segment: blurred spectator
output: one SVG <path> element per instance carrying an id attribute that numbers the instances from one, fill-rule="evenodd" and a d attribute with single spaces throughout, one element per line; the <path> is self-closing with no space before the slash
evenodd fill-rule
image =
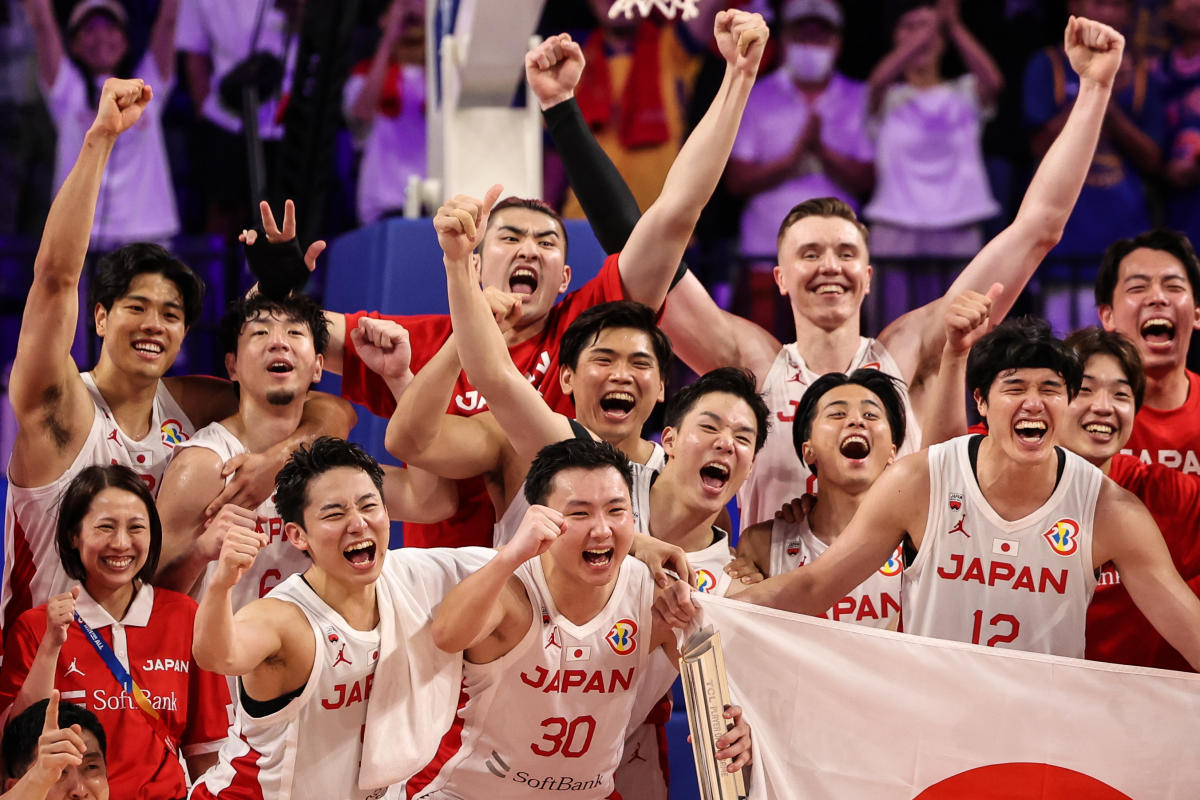
<path id="1" fill-rule="evenodd" d="M 257 219 L 257 210 L 252 200 L 246 141 L 243 134 L 242 86 L 256 85 L 260 104 L 257 120 L 267 169 L 273 167 L 283 132 L 279 94 L 284 81 L 290 20 L 280 0 L 181 0 L 176 43 L 185 54 L 185 79 L 200 122 L 195 133 L 197 174 L 203 183 L 199 188 L 205 198 L 207 232 L 223 234 L 233 233 Z"/>
<path id="2" fill-rule="evenodd" d="M 1184 232 L 1194 243 L 1200 243 L 1200 0 L 1171 0 L 1171 23 L 1176 35 L 1176 43 L 1163 57 L 1161 64 L 1167 125 L 1167 153 L 1166 176 L 1169 187 L 1166 197 L 1166 226 Z"/>
<path id="3" fill-rule="evenodd" d="M 686 24 L 642 19 L 637 15 L 612 19 L 607 15 L 613 0 L 589 0 L 589 5 L 599 24 L 582 42 L 587 65 L 575 94 L 578 104 L 601 145 L 629 185 L 643 212 L 657 197 L 685 135 L 685 110 L 699 64 L 696 49 L 708 44 L 717 3 L 712 0 L 699 0 L 700 15 Z M 573 193 L 568 193 L 563 209 L 564 217 L 583 218 L 583 213 Z"/>
<path id="4" fill-rule="evenodd" d="M 871 224 L 870 248 L 875 269 L 874 318 L 890 320 L 941 295 L 957 272 L 983 247 L 983 221 L 1000 212 L 987 180 L 981 145 L 984 120 L 989 116 L 1004 82 L 998 67 L 960 19 L 958 0 L 917 1 L 899 4 L 893 30 L 893 50 L 880 61 L 869 78 L 869 106 L 876 138 L 876 192 L 863 212 Z M 943 77 L 941 65 L 949 40 L 969 70 L 960 77 L 949 81 Z"/>
<path id="5" fill-rule="evenodd" d="M 1094 319 L 1094 301 L 1091 288 L 1101 255 L 1114 239 L 1131 237 L 1152 226 L 1145 181 L 1160 171 L 1165 123 L 1161 80 L 1148 60 L 1126 49 L 1090 172 L 1060 241 L 1038 270 L 1043 296 L 1043 314 L 1061 334 Z M 1023 90 L 1025 120 L 1032 132 L 1031 144 L 1035 157 L 1040 159 L 1063 126 L 1080 85 L 1059 44 L 1034 55 L 1026 71 Z M 1099 21 L 1125 32 L 1130 29 L 1133 7 L 1132 0 L 1073 0 L 1070 12 Z"/>
<path id="6" fill-rule="evenodd" d="M 34 35 L 21 0 L 0 0 L 0 235 L 17 233 L 32 236 L 40 232 L 49 204 L 54 162 L 54 130 L 39 93 Z"/>
<path id="7" fill-rule="evenodd" d="M 357 208 L 360 223 L 366 224 L 403 211 L 409 177 L 425 178 L 426 172 L 426 135 L 425 0 L 394 0 L 380 21 L 382 35 L 373 57 L 358 64 L 344 86 L 344 111 L 350 126 L 364 142 L 359 170 Z"/>
<path id="8" fill-rule="evenodd" d="M 94 120 L 101 85 L 108 76 L 142 78 L 164 101 L 173 84 L 175 59 L 174 32 L 179 0 L 162 0 L 147 50 L 140 62 L 133 63 L 126 31 L 128 20 L 124 7 L 116 0 L 83 0 L 75 5 L 68 18 L 65 41 L 60 32 L 49 0 L 25 0 L 25 7 L 35 33 L 39 79 L 58 135 L 54 179 L 55 192 L 62 185 L 82 146 L 85 134 Z M 178 233 L 179 225 L 161 124 L 165 102 L 151 103 L 136 125 L 116 143 L 100 188 L 90 246 L 96 250 L 109 250 L 133 241 L 163 241 Z"/>

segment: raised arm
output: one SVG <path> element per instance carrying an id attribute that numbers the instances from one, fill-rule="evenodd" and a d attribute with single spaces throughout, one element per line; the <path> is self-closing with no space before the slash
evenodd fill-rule
<path id="1" fill-rule="evenodd" d="M 939 0 L 937 9 L 948 39 L 955 46 L 971 74 L 975 77 L 980 104 L 985 107 L 993 104 L 1004 87 L 1004 78 L 996 62 L 963 22 L 960 13 L 960 0 Z"/>
<path id="2" fill-rule="evenodd" d="M 107 79 L 102 90 L 97 115 L 85 136 L 82 150 L 51 206 L 34 267 L 34 277 L 28 293 L 8 393 L 19 425 L 9 468 L 13 481 L 24 486 L 42 485 L 57 477 L 72 463 L 93 420 L 93 405 L 70 353 L 79 315 L 78 289 L 103 173 L 117 137 L 136 122 L 152 96 L 151 88 L 139 80 Z"/>
<path id="3" fill-rule="evenodd" d="M 513 539 L 486 564 L 451 590 L 435 613 L 432 622 L 432 633 L 435 645 L 445 652 L 464 652 L 471 663 L 487 663 L 509 652 L 527 631 L 532 620 L 532 608 L 519 580 L 513 574 L 522 563 L 547 551 L 557 538 L 563 526 L 562 514 L 545 506 L 533 505 L 526 513 Z"/>
<path id="4" fill-rule="evenodd" d="M 153 57 L 159 74 L 168 83 L 174 75 L 176 57 L 175 36 L 178 17 L 180 0 L 161 0 L 158 13 L 151 31 L 149 50 Z"/>
<path id="5" fill-rule="evenodd" d="M 65 52 L 61 33 L 50 0 L 25 0 L 25 9 L 35 36 L 35 44 L 39 74 L 39 81 L 46 87 L 53 86 L 57 78 L 58 70 L 63 63 Z"/>
<path id="6" fill-rule="evenodd" d="M 662 191 L 631 233 L 619 264 L 623 284 L 630 298 L 656 309 L 661 306 L 704 206 L 711 196 L 725 168 L 750 91 L 753 86 L 768 34 L 767 26 L 760 15 L 730 9 L 716 14 L 714 32 L 718 47 L 727 64 L 722 84 L 708 110 L 683 145 L 666 178 Z"/>
<path id="7" fill-rule="evenodd" d="M 488 301 L 481 289 L 472 251 L 485 230 L 490 209 L 499 195 L 500 186 L 493 186 L 482 202 L 462 195 L 449 201 L 439 209 L 434 221 L 443 250 L 450 312 L 461 365 L 471 382 L 487 400 L 489 409 L 519 455 L 531 461 L 543 446 L 573 436 L 568 418 L 550 409 L 538 391 L 514 364 Z"/>
<path id="8" fill-rule="evenodd" d="M 19 714 L 30 705 L 51 696 L 55 682 L 55 674 L 59 655 L 68 635 L 68 630 L 72 622 L 80 587 L 75 585 L 70 591 L 50 598 L 47 603 L 46 629 L 25 677 L 8 713 L 10 718 Z"/>
<path id="9" fill-rule="evenodd" d="M 403 468 L 384 466 L 384 495 L 389 519 L 429 524 L 440 522 L 449 518 L 459 509 L 459 496 L 455 480 L 444 478 L 414 466 Z"/>
<path id="10" fill-rule="evenodd" d="M 990 241 L 960 274 L 942 298 L 904 315 L 887 327 L 879 337 L 893 355 L 910 387 L 918 387 L 937 366 L 944 341 L 943 317 L 946 306 L 966 289 L 984 294 L 994 281 L 1002 283 L 1005 289 L 992 303 L 992 322 L 1002 320 L 1046 254 L 1058 242 L 1089 170 L 1124 47 L 1124 38 L 1109 26 L 1073 16 L 1066 27 L 1065 42 L 1070 63 L 1080 77 L 1080 90 L 1065 126 L 1039 165 L 1012 224 Z"/>
<path id="11" fill-rule="evenodd" d="M 407 0 L 392 0 L 384 18 L 383 32 L 357 95 L 347 106 L 347 118 L 354 128 L 364 130 L 369 128 L 379 110 L 379 100 L 388 71 L 391 51 L 403 32 L 405 15 L 407 10 Z"/>
<path id="12" fill-rule="evenodd" d="M 1095 515 L 1093 546 L 1093 564 L 1101 564 L 1111 560 L 1119 571 L 1122 583 L 1141 612 L 1170 645 L 1186 658 L 1193 669 L 1200 670 L 1200 601 L 1180 576 L 1174 565 L 1169 551 L 1153 518 L 1142 503 L 1129 492 L 1106 480 L 1102 488 Z"/>
<path id="13" fill-rule="evenodd" d="M 893 83 L 903 76 L 904 72 L 914 60 L 921 58 L 933 44 L 938 34 L 940 21 L 937 12 L 932 8 L 923 8 L 911 12 L 911 19 L 921 24 L 920 30 L 895 46 L 877 64 L 868 77 L 868 105 L 870 113 L 874 114 L 879 110 L 887 90 Z"/>

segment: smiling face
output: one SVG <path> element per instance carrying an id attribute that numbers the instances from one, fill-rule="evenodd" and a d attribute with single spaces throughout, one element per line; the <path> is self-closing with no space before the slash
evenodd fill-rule
<path id="1" fill-rule="evenodd" d="M 788 296 L 795 316 L 804 319 L 824 330 L 832 330 L 853 319 L 856 326 L 863 299 L 869 291 L 871 272 L 865 240 L 855 225 L 849 220 L 834 216 L 807 216 L 792 224 L 784 234 L 779 247 L 779 265 L 774 268 L 774 275 L 781 294 Z"/>
<path id="2" fill-rule="evenodd" d="M 307 488 L 307 503 L 303 512 L 304 527 L 291 523 L 286 524 L 285 531 L 293 545 L 308 553 L 317 567 L 331 577 L 358 583 L 368 583 L 378 578 L 389 543 L 390 527 L 388 513 L 379 491 L 368 474 L 361 469 L 350 467 L 336 467 L 320 474 L 309 482 Z"/>
<path id="3" fill-rule="evenodd" d="M 315 352 L 312 332 L 305 322 L 263 312 L 244 323 L 238 336 L 237 355 L 226 354 L 226 366 L 231 380 L 238 381 L 242 392 L 248 397 L 281 406 L 303 401 L 310 385 L 320 380 L 323 358 Z"/>
<path id="4" fill-rule="evenodd" d="M 1069 404 L 1059 436 L 1059 443 L 1096 465 L 1101 466 L 1118 453 L 1131 436 L 1135 413 L 1135 396 L 1131 383 L 1120 361 L 1112 354 L 1098 353 L 1089 357 L 1084 367 L 1082 386 L 1078 394 Z"/>
<path id="5" fill-rule="evenodd" d="M 102 597 L 132 585 L 135 577 L 146 563 L 150 551 L 152 538 L 148 511 L 142 499 L 129 491 L 107 486 L 95 495 L 72 540 L 86 574 L 85 586 L 93 597 Z"/>
<path id="6" fill-rule="evenodd" d="M 803 444 L 804 462 L 817 467 L 822 487 L 831 486 L 853 494 L 861 493 L 871 486 L 886 466 L 894 460 L 896 451 L 884 406 L 877 395 L 858 384 L 844 384 L 828 391 L 818 401 L 808 440 Z"/>
<path id="7" fill-rule="evenodd" d="M 665 386 L 650 336 L 643 331 L 630 328 L 605 328 L 581 351 L 575 368 L 562 367 L 561 382 L 564 393 L 573 395 L 578 420 L 605 441 L 617 445 L 641 434 L 642 426 L 649 417 L 656 403 L 663 400 Z"/>
<path id="8" fill-rule="evenodd" d="M 622 476 L 612 466 L 594 469 L 570 468 L 559 471 L 553 479 L 544 505 L 563 513 L 564 529 L 543 557 L 553 562 L 553 569 L 575 582 L 590 586 L 604 586 L 616 581 L 621 563 L 632 545 L 634 527 L 629 488 Z"/>
<path id="9" fill-rule="evenodd" d="M 684 416 L 678 427 L 663 429 L 662 445 L 670 460 L 665 467 L 683 488 L 688 503 L 716 513 L 731 499 L 747 477 L 754 461 L 757 432 L 757 422 L 753 409 L 741 398 L 725 392 L 711 392 L 699 397 Z"/>
<path id="10" fill-rule="evenodd" d="M 98 303 L 93 311 L 97 334 L 103 339 L 101 359 L 110 361 L 119 372 L 131 376 L 158 379 L 169 369 L 178 355 L 186 330 L 182 296 L 177 286 L 160 273 L 142 273 L 133 278 L 126 293 L 114 301 L 108 310 Z"/>
<path id="11" fill-rule="evenodd" d="M 94 75 L 110 75 L 115 72 L 128 49 L 128 41 L 123 27 L 107 13 L 97 11 L 88 14 L 75 30 L 69 40 L 69 47 L 72 55 L 77 59 Z"/>
<path id="12" fill-rule="evenodd" d="M 1138 247 L 1127 255 L 1120 262 L 1111 305 L 1101 305 L 1098 310 L 1100 319 L 1105 330 L 1120 332 L 1135 343 L 1143 360 L 1147 375 L 1160 375 L 1185 366 L 1192 331 L 1200 328 L 1200 314 L 1183 264 L 1174 255 L 1162 250 Z"/>
<path id="13" fill-rule="evenodd" d="M 979 413 L 987 418 L 989 436 L 1009 458 L 1021 464 L 1032 465 L 1039 464 L 1051 456 L 1067 408 L 1067 384 L 1059 373 L 1045 367 L 1029 367 L 1003 371 L 994 379 L 984 399 L 976 389 L 975 397 Z"/>
<path id="14" fill-rule="evenodd" d="M 522 295 L 523 310 L 520 326 L 543 319 L 553 305 L 558 295 L 566 291 L 570 281 L 570 269 L 565 262 L 565 241 L 562 227 L 557 220 L 545 213 L 524 207 L 508 207 L 492 213 L 479 252 L 482 284 Z"/>

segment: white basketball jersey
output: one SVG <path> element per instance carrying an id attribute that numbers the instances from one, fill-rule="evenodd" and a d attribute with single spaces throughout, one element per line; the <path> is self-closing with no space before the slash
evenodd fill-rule
<path id="1" fill-rule="evenodd" d="M 173 450 L 195 434 L 194 426 L 162 382 L 156 388 L 148 433 L 140 440 L 132 439 L 120 429 L 107 403 L 98 390 L 90 373 L 84 372 L 81 377 L 94 403 L 94 414 L 90 429 L 71 466 L 55 480 L 45 486 L 29 488 L 18 487 L 9 479 L 5 508 L 5 550 L 2 598 L 4 630 L 8 629 L 21 613 L 48 600 L 51 596 L 64 592 L 73 582 L 63 571 L 55 543 L 55 533 L 61 500 L 71 480 L 88 466 L 120 464 L 135 470 L 155 495 Z"/>
<path id="2" fill-rule="evenodd" d="M 265 596 L 285 579 L 308 568 L 312 563 L 303 553 L 288 542 L 284 533 L 284 523 L 276 509 L 273 495 L 254 509 L 257 517 L 256 531 L 267 534 L 268 543 L 257 554 L 253 564 L 233 588 L 232 600 L 234 612 L 256 599 Z M 214 422 L 200 430 L 182 447 L 203 447 L 214 451 L 224 462 L 247 451 L 245 445 L 222 424 Z M 198 600 L 217 565 L 216 561 L 210 563 L 195 595 Z"/>
<path id="3" fill-rule="evenodd" d="M 332 798 L 355 800 L 384 797 L 387 790 L 361 791 L 357 786 L 367 708 L 380 652 L 379 627 L 369 632 L 354 629 L 316 594 L 300 575 L 293 575 L 274 588 L 268 596 L 297 605 L 307 618 L 316 642 L 314 664 L 301 693 L 275 712 L 257 718 L 247 713 L 239 699 L 233 725 L 220 751 L 218 763 L 203 774 L 193 789 L 192 800 L 328 800 Z"/>
<path id="4" fill-rule="evenodd" d="M 470 800 L 493 798 L 567 797 L 590 800 L 608 797 L 614 789 L 613 773 L 618 765 L 638 683 L 642 680 L 650 646 L 653 582 L 646 566 L 632 558 L 625 558 L 607 606 L 585 625 L 575 625 L 558 612 L 547 587 L 539 558 L 524 563 L 515 573 L 525 586 L 534 612 L 531 628 L 511 652 L 488 664 L 464 664 L 464 701 L 455 724 L 444 738 L 440 761 L 407 782 L 408 796 Z"/>
<path id="5" fill-rule="evenodd" d="M 913 563 L 904 570 L 902 601 L 904 630 L 919 635 L 1048 654 L 1082 658 L 1084 654 L 1086 613 L 1095 585 L 1092 556 L 1093 517 L 1103 476 L 1100 471 L 1077 455 L 1065 450 L 1065 465 L 1056 489 L 1040 508 L 1015 522 L 1002 519 L 984 499 L 969 459 L 970 435 L 929 447 L 930 493 L 928 520 L 921 548 Z"/>
<path id="6" fill-rule="evenodd" d="M 631 494 L 632 510 L 636 531 L 648 534 L 649 516 L 649 491 L 655 475 L 660 472 L 666 461 L 665 452 L 659 444 L 654 443 L 652 454 L 645 464 L 629 461 L 633 478 L 633 489 Z M 523 482 L 508 507 L 494 526 L 493 547 L 498 548 L 511 541 L 530 506 L 525 497 Z"/>
<path id="7" fill-rule="evenodd" d="M 900 613 L 901 579 L 903 568 L 903 547 L 898 547 L 891 557 L 865 581 L 838 601 L 822 617 L 836 621 L 854 623 L 879 628 L 889 628 Z M 813 534 L 806 520 L 799 523 L 789 523 L 782 520 L 774 520 L 771 533 L 769 578 L 813 562 L 825 552 L 827 545 Z"/>
<path id="8" fill-rule="evenodd" d="M 764 398 L 771 413 L 771 427 L 764 445 L 756 457 L 754 468 L 738 493 L 741 529 L 771 518 L 787 502 L 805 493 L 815 491 L 815 480 L 807 466 L 797 457 L 792 440 L 792 424 L 796 410 L 805 391 L 820 375 L 809 369 L 794 342 L 780 349 L 762 384 Z M 898 457 L 920 449 L 921 431 L 899 368 L 884 346 L 876 340 L 864 337 L 847 370 L 874 368 L 899 379 L 907 419 L 905 439 L 898 451 Z"/>

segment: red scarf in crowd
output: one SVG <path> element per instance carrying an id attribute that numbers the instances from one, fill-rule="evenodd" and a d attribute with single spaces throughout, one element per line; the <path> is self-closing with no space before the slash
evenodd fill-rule
<path id="1" fill-rule="evenodd" d="M 614 103 L 614 92 L 601 29 L 589 36 L 583 50 L 587 65 L 576 91 L 576 98 L 585 119 L 595 131 L 613 123 L 615 114 L 618 138 L 622 146 L 629 149 L 659 145 L 670 139 L 661 87 L 660 40 L 663 29 L 649 21 L 643 21 L 637 29 L 630 66 L 619 106 Z"/>

